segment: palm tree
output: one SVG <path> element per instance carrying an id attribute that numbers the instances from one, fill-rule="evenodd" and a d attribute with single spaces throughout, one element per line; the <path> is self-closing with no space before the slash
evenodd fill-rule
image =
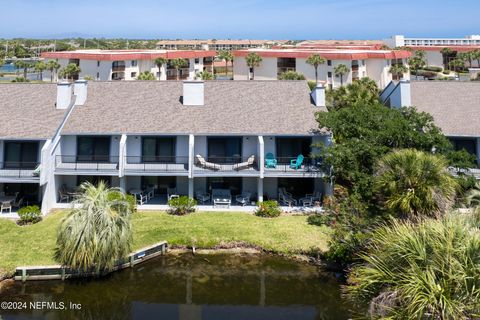
<path id="1" fill-rule="evenodd" d="M 472 59 L 475 59 L 477 62 L 477 67 L 479 67 L 480 69 L 480 49 L 477 49 L 472 52 Z"/>
<path id="2" fill-rule="evenodd" d="M 425 56 L 425 52 L 423 51 L 416 51 L 414 55 L 410 58 L 408 59 L 408 63 L 410 67 L 415 73 L 416 80 L 418 78 L 417 74 L 418 70 L 424 67 L 425 67 L 426 63 Z"/>
<path id="3" fill-rule="evenodd" d="M 24 68 L 25 62 L 22 60 L 15 60 L 14 63 L 14 65 L 16 69 L 16 74 L 18 77 L 20 70 L 20 69 Z"/>
<path id="4" fill-rule="evenodd" d="M 207 71 L 203 71 L 198 73 L 197 72 L 196 77 L 201 79 L 202 80 L 212 80 L 214 79 L 214 75 L 211 73 Z"/>
<path id="5" fill-rule="evenodd" d="M 350 69 L 344 64 L 340 64 L 334 67 L 334 72 L 335 76 L 340 77 L 341 82 L 341 86 L 343 86 L 343 76 L 349 73 L 350 71 Z"/>
<path id="6" fill-rule="evenodd" d="M 472 65 L 473 56 L 471 51 L 467 52 L 458 53 L 457 58 L 458 59 L 464 62 L 464 63 L 468 61 L 469 62 L 469 66 L 471 69 Z"/>
<path id="7" fill-rule="evenodd" d="M 326 63 L 326 60 L 317 54 L 312 54 L 314 55 L 310 55 L 306 61 L 308 64 L 312 65 L 315 69 L 315 82 L 318 83 L 318 70 L 319 66 Z"/>
<path id="8" fill-rule="evenodd" d="M 411 149 L 404 149 L 386 155 L 379 161 L 376 173 L 375 186 L 377 191 L 384 200 L 386 208 L 395 213 L 411 218 L 417 218 L 421 216 L 437 216 L 445 213 L 452 203 L 458 186 L 457 182 L 447 170 L 448 163 L 443 157 Z"/>
<path id="9" fill-rule="evenodd" d="M 176 71 L 176 79 L 177 81 L 180 80 L 180 75 L 179 70 L 187 65 L 187 63 L 185 59 L 179 58 L 175 58 L 177 59 L 172 59 L 170 63 L 171 63 L 172 67 L 173 66 Z"/>
<path id="10" fill-rule="evenodd" d="M 233 54 L 229 51 L 224 50 L 219 52 L 218 57 L 219 58 L 225 61 L 225 76 L 228 76 L 228 62 L 232 61 L 233 63 Z M 232 67 L 233 69 L 233 64 Z"/>
<path id="11" fill-rule="evenodd" d="M 154 74 L 148 71 L 144 71 L 138 75 L 137 80 L 149 81 L 156 80 L 156 78 Z"/>
<path id="12" fill-rule="evenodd" d="M 449 59 L 453 52 L 450 48 L 446 47 L 444 49 L 443 47 L 440 51 L 442 54 L 443 59 L 444 63 L 444 68 L 447 69 L 449 64 Z"/>
<path id="13" fill-rule="evenodd" d="M 78 66 L 74 63 L 69 63 L 67 66 L 62 69 L 61 69 L 59 73 L 60 77 L 70 79 L 73 81 L 75 76 L 79 74 L 81 71 L 80 67 Z"/>
<path id="14" fill-rule="evenodd" d="M 103 181 L 96 186 L 86 182 L 80 186 L 80 192 L 70 212 L 61 222 L 58 231 L 54 256 L 57 262 L 72 269 L 85 271 L 93 269 L 97 272 L 111 270 L 117 261 L 125 257 L 130 253 L 132 241 L 131 217 L 132 211 L 124 193 L 116 189 L 109 188 Z"/>
<path id="15" fill-rule="evenodd" d="M 458 79 L 460 79 L 460 73 L 461 69 L 465 66 L 465 62 L 462 60 L 457 58 L 455 59 L 450 61 L 449 64 L 457 74 Z"/>
<path id="16" fill-rule="evenodd" d="M 408 67 L 402 64 L 394 64 L 390 67 L 389 71 L 394 77 L 396 79 L 400 79 L 402 78 L 404 74 L 408 72 Z"/>
<path id="17" fill-rule="evenodd" d="M 47 65 L 42 61 L 38 61 L 34 66 L 35 71 L 38 73 L 40 81 L 43 81 L 43 72 L 47 67 Z"/>
<path id="18" fill-rule="evenodd" d="M 56 60 L 50 60 L 47 62 L 46 69 L 50 71 L 51 78 L 51 82 L 53 82 L 54 76 L 55 73 L 55 79 L 58 70 L 61 66 L 60 65 Z"/>
<path id="19" fill-rule="evenodd" d="M 158 68 L 159 72 L 158 79 L 159 81 L 161 78 L 161 70 L 162 66 L 166 65 L 168 61 L 167 59 L 162 57 L 159 57 L 154 60 L 155 64 Z"/>
<path id="20" fill-rule="evenodd" d="M 254 80 L 255 74 L 255 68 L 260 66 L 261 61 L 262 63 L 262 58 L 256 53 L 254 52 L 250 52 L 246 57 L 246 63 L 249 68 L 251 68 L 252 72 L 252 79 L 250 80 Z"/>
<path id="21" fill-rule="evenodd" d="M 475 214 L 455 215 L 451 214 L 441 220 L 425 219 L 417 223 L 393 220 L 391 224 L 383 226 L 371 234 L 365 251 L 359 254 L 363 261 L 355 265 L 350 272 L 346 289 L 347 296 L 359 305 L 368 307 L 367 319 L 477 319 L 480 311 L 480 261 L 477 256 L 480 249 L 478 230 L 475 226 Z"/>

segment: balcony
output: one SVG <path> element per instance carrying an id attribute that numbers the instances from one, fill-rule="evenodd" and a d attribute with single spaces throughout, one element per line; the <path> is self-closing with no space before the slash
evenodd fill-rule
<path id="1" fill-rule="evenodd" d="M 57 155 L 55 161 L 55 173 L 58 174 L 103 175 L 117 175 L 118 173 L 119 156 L 99 155 Z"/>
<path id="2" fill-rule="evenodd" d="M 324 175 L 322 168 L 320 159 L 309 158 L 305 158 L 300 163 L 296 164 L 298 158 L 296 155 L 291 157 L 287 157 L 273 158 L 272 160 L 266 159 L 264 167 L 264 176 L 267 177 L 323 177 Z"/>
<path id="3" fill-rule="evenodd" d="M 258 156 L 254 155 L 246 157 L 206 157 L 196 154 L 194 161 L 194 175 L 197 176 L 259 176 Z"/>
<path id="4" fill-rule="evenodd" d="M 125 70 L 125 65 L 116 65 L 118 66 L 113 66 L 112 68 L 112 72 L 124 72 Z"/>
<path id="5" fill-rule="evenodd" d="M 4 183 L 13 182 L 29 182 L 38 183 L 39 181 L 40 170 L 39 169 L 39 162 L 0 162 L 0 182 Z"/>
<path id="6" fill-rule="evenodd" d="M 174 156 L 125 156 L 125 165 L 124 169 L 125 175 L 139 175 L 143 176 L 154 175 L 156 176 L 161 175 L 181 175 L 188 176 L 189 159 L 188 157 Z"/>

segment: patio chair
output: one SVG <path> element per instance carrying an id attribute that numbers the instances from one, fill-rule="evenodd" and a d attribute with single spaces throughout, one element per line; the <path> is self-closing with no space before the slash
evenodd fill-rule
<path id="1" fill-rule="evenodd" d="M 3 213 L 3 211 L 9 210 L 9 213 L 13 212 L 12 211 L 12 207 L 11 202 L 5 201 L 7 202 L 2 202 L 1 204 L 0 213 Z"/>
<path id="2" fill-rule="evenodd" d="M 276 168 L 277 164 L 277 161 L 272 153 L 267 153 L 265 157 L 265 167 L 268 168 Z"/>
<path id="3" fill-rule="evenodd" d="M 231 200 L 231 193 L 230 189 L 212 189 L 212 199 L 214 207 L 218 205 L 226 205 L 230 208 Z"/>
<path id="4" fill-rule="evenodd" d="M 318 191 L 314 191 L 316 192 L 310 194 L 306 194 L 305 197 L 309 197 L 313 199 L 312 200 L 313 202 L 317 201 L 321 201 L 322 197 L 322 193 Z"/>
<path id="5" fill-rule="evenodd" d="M 177 189 L 175 188 L 167 188 L 167 199 L 170 200 L 173 198 L 177 198 L 180 196 L 177 193 Z"/>
<path id="6" fill-rule="evenodd" d="M 203 193 L 199 191 L 198 190 L 195 194 L 196 199 L 202 204 L 203 204 L 209 200 L 210 200 L 210 195 L 207 193 Z"/>
<path id="7" fill-rule="evenodd" d="M 247 159 L 247 161 L 239 163 L 233 165 L 233 169 L 237 171 L 244 169 L 246 169 L 254 165 L 255 157 L 256 156 L 252 155 Z"/>
<path id="8" fill-rule="evenodd" d="M 300 154 L 297 158 L 290 161 L 290 168 L 297 170 L 300 169 L 304 159 L 304 156 Z"/>
<path id="9" fill-rule="evenodd" d="M 139 193 L 135 194 L 135 195 L 137 202 L 138 205 L 142 205 L 146 203 L 148 200 L 148 198 L 146 194 L 142 193 Z"/>
<path id="10" fill-rule="evenodd" d="M 24 198 L 20 198 L 17 203 L 15 200 L 14 203 L 11 205 L 16 208 L 21 208 L 23 204 L 24 200 Z"/>
<path id="11" fill-rule="evenodd" d="M 206 161 L 202 156 L 197 154 L 195 157 L 196 157 L 196 165 L 202 168 L 213 170 L 217 171 L 221 169 L 221 165 Z"/>
<path id="12" fill-rule="evenodd" d="M 239 195 L 237 195 L 235 199 L 237 203 L 242 204 L 240 205 L 244 206 L 250 203 L 251 193 L 249 192 L 243 192 Z"/>
<path id="13" fill-rule="evenodd" d="M 151 188 L 147 188 L 145 192 L 147 196 L 148 201 L 149 200 L 153 198 L 154 198 L 154 187 L 149 187 Z"/>
<path id="14" fill-rule="evenodd" d="M 64 190 L 60 189 L 59 190 L 59 202 L 61 203 L 63 201 L 69 202 L 70 200 L 70 195 L 65 192 Z"/>
<path id="15" fill-rule="evenodd" d="M 278 197 L 281 204 L 289 206 L 295 205 L 296 207 L 297 203 L 297 200 L 293 198 L 293 196 L 289 193 L 285 191 L 285 188 L 279 188 L 279 193 Z"/>

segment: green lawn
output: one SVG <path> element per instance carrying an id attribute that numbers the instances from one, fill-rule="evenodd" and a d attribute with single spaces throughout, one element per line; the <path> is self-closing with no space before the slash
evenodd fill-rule
<path id="1" fill-rule="evenodd" d="M 272 219 L 260 218 L 246 213 L 224 212 L 212 212 L 196 213 L 185 216 L 174 216 L 161 212 L 140 212 L 135 214 L 133 219 L 134 239 L 134 249 L 138 249 L 166 239 L 170 245 L 189 245 L 193 243 L 200 248 L 206 248 L 235 241 L 241 241 L 273 251 L 283 253 L 299 253 L 311 250 L 326 250 L 330 230 L 326 227 L 309 226 L 306 221 L 306 216 L 285 216 Z M 18 265 L 44 265 L 55 264 L 52 258 L 55 243 L 56 229 L 65 212 L 51 213 L 44 221 L 34 225 L 19 227 L 14 222 L 0 219 L 0 273 L 4 272 L 11 274 Z"/>

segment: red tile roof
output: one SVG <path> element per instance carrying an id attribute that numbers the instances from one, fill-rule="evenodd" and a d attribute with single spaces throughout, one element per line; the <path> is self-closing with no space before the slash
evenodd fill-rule
<path id="1" fill-rule="evenodd" d="M 263 50 L 252 49 L 248 50 L 237 50 L 233 52 L 235 57 L 246 57 L 249 53 L 254 52 L 263 57 L 290 58 L 307 58 L 313 54 L 317 54 L 326 59 L 333 60 L 351 60 L 374 59 L 401 59 L 410 57 L 412 55 L 409 51 L 403 50 L 372 50 L 340 49 L 291 49 Z"/>
<path id="2" fill-rule="evenodd" d="M 440 45 L 436 46 L 406 46 L 414 50 L 433 51 L 440 51 L 444 48 L 448 48 L 452 50 L 452 51 L 465 52 L 480 49 L 480 46 L 470 45 L 463 46 L 447 45 Z"/>
<path id="3" fill-rule="evenodd" d="M 79 50 L 77 51 L 47 52 L 42 52 L 41 57 L 55 59 L 71 59 L 94 60 L 106 61 L 125 60 L 153 60 L 159 57 L 170 59 L 181 58 L 191 58 L 216 57 L 216 51 L 212 50 L 135 50 Z"/>

